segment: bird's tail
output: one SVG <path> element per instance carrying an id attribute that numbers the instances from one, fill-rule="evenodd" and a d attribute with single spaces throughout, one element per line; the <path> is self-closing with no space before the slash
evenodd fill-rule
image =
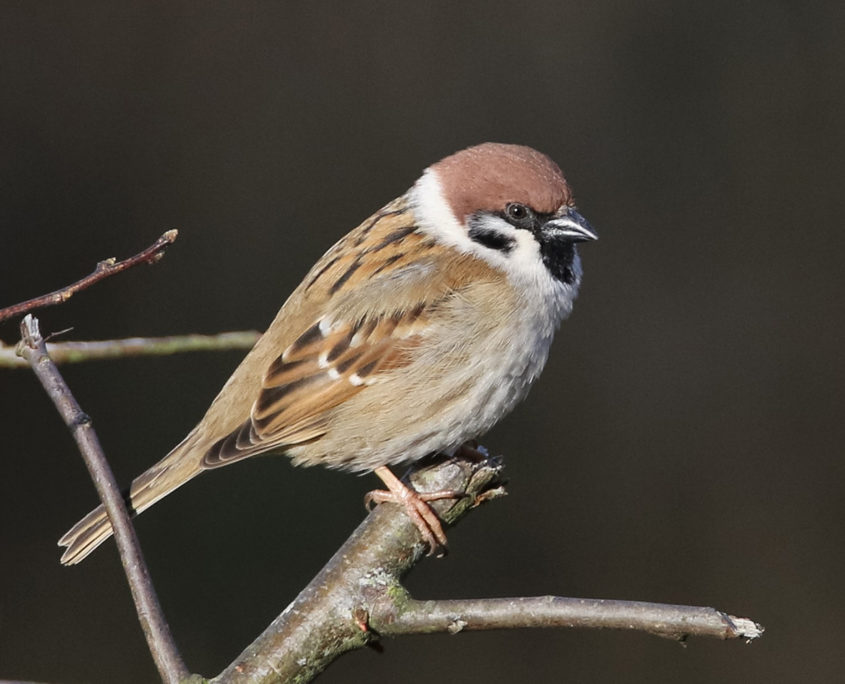
<path id="1" fill-rule="evenodd" d="M 192 458 L 190 452 L 194 446 L 193 441 L 190 436 L 163 459 L 133 481 L 129 493 L 129 504 L 134 515 L 140 513 L 203 471 L 201 457 Z M 78 564 L 114 533 L 103 505 L 100 505 L 79 521 L 59 540 L 58 545 L 66 548 L 61 558 L 61 563 L 65 565 Z"/>

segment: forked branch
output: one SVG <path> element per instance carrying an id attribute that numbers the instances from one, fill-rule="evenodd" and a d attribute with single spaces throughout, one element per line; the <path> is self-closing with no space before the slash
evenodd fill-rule
<path id="1" fill-rule="evenodd" d="M 623 601 L 545 597 L 427 601 L 414 600 L 400 583 L 405 574 L 424 557 L 426 548 L 416 527 L 397 505 L 381 504 L 365 519 L 312 582 L 214 682 L 263 682 L 310 681 L 340 655 L 386 635 L 525 627 L 575 627 L 637 630 L 677 639 L 695 636 L 751 640 L 762 635 L 763 628 L 747 618 L 738 618 L 710 608 Z M 35 319 L 27 314 L 21 325 L 22 340 L 17 351 L 31 366 L 74 436 L 115 530 L 115 538 L 145 636 L 162 678 L 169 684 L 187 680 L 188 671 L 177 650 L 157 600 L 124 501 L 103 454 L 89 418 L 82 411 L 49 356 Z M 417 492 L 451 490 L 466 492 L 462 498 L 431 503 L 440 518 L 449 526 L 481 502 L 503 495 L 499 458 L 453 458 L 417 464 L 407 477 Z M 168 231 L 152 247 L 122 262 L 101 262 L 93 274 L 64 289 L 0 311 L 0 320 L 32 309 L 65 301 L 74 293 L 110 275 L 140 263 L 153 263 L 161 257 L 164 248 L 175 239 L 176 231 Z M 195 674 L 189 681 L 201 681 Z"/>
<path id="2" fill-rule="evenodd" d="M 22 337 L 18 352 L 29 362 L 37 377 L 55 405 L 77 444 L 113 527 L 121 561 L 129 583 L 141 626 L 162 679 L 169 684 L 175 684 L 187 677 L 188 672 L 174 643 L 154 589 L 127 509 L 117 483 L 104 455 L 90 418 L 84 413 L 57 369 L 50 359 L 36 319 L 27 313 L 21 324 Z"/>
<path id="3" fill-rule="evenodd" d="M 368 516 L 310 584 L 238 658 L 214 680 L 215 684 L 300 681 L 309 681 L 343 653 L 386 635 L 526 627 L 568 627 L 636 630 L 676 639 L 694 636 L 749 640 L 759 637 L 764 629 L 747 618 L 737 618 L 714 609 L 638 602 L 547 597 L 421 601 L 412 599 L 401 583 L 403 576 L 424 557 L 426 549 L 417 529 L 395 504 L 381 504 Z M 431 503 L 441 519 L 450 526 L 479 503 L 503 495 L 500 459 L 488 458 L 480 461 L 443 459 L 412 468 L 407 478 L 418 492 L 453 490 L 466 492 L 465 498 Z"/>

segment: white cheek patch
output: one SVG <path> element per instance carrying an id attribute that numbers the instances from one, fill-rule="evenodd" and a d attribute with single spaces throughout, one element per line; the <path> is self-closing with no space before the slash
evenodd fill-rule
<path id="1" fill-rule="evenodd" d="M 421 228 L 444 244 L 453 246 L 465 251 L 472 245 L 472 241 L 467 237 L 465 227 L 456 219 L 452 210 L 444 198 L 439 180 L 435 172 L 430 169 L 426 169 L 420 178 L 409 192 L 410 200 Z"/>
<path id="2" fill-rule="evenodd" d="M 538 242 L 530 231 L 516 228 L 502 218 L 492 215 L 487 215 L 476 219 L 475 224 L 476 229 L 481 229 L 492 235 L 497 235 L 510 244 L 507 249 L 494 249 L 469 238 L 470 246 L 470 251 L 514 275 L 520 272 L 532 272 L 538 268 L 544 268 Z"/>
<path id="3" fill-rule="evenodd" d="M 576 281 L 569 286 L 553 276 L 543 261 L 539 243 L 530 231 L 516 228 L 500 217 L 491 215 L 481 218 L 475 225 L 512 241 L 508 250 L 492 248 L 470 238 L 467 226 L 457 219 L 444 197 L 439 179 L 435 171 L 427 169 L 409 192 L 408 196 L 421 230 L 432 236 L 440 243 L 470 254 L 501 270 L 517 291 L 524 295 L 525 317 L 533 320 L 533 325 L 541 330 L 552 331 L 571 310 L 572 302 L 577 294 L 580 277 L 580 266 L 575 262 Z"/>
<path id="4" fill-rule="evenodd" d="M 530 231 L 517 229 L 500 217 L 489 215 L 478 219 L 476 226 L 506 239 L 513 245 L 508 251 L 491 248 L 469 237 L 466 226 L 456 219 L 444 196 L 437 173 L 428 168 L 409 193 L 420 227 L 441 242 L 478 257 L 506 272 L 515 283 L 523 284 L 529 281 L 533 283 L 552 278 L 542 261 L 538 243 Z"/>

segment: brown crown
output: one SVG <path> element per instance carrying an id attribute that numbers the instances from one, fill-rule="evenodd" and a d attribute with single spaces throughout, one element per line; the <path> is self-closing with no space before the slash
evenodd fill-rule
<path id="1" fill-rule="evenodd" d="M 513 202 L 522 203 L 539 213 L 554 213 L 564 206 L 571 206 L 573 202 L 571 191 L 558 166 L 547 156 L 529 147 L 503 143 L 484 143 L 460 151 L 439 161 L 431 167 L 438 175 L 445 197 L 457 218 L 462 221 L 466 216 L 478 211 L 503 211 L 507 204 Z"/>

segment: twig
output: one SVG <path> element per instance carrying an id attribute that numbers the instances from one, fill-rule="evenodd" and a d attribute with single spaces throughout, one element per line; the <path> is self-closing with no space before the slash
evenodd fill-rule
<path id="1" fill-rule="evenodd" d="M 721 639 L 743 638 L 751 640 L 762 635 L 764 629 L 749 619 L 731 616 L 712 608 L 617 600 L 585 599 L 552 596 L 486 599 L 420 601 L 408 598 L 400 601 L 395 594 L 379 602 L 370 616 L 370 626 L 381 634 L 391 635 L 445 632 L 455 634 L 461 631 L 512 628 L 562 627 L 577 628 L 635 630 L 682 641 L 691 636 L 715 637 Z"/>
<path id="2" fill-rule="evenodd" d="M 118 549 L 143 631 L 162 679 L 170 684 L 174 684 L 187 677 L 188 671 L 177 650 L 157 598 L 120 490 L 108 465 L 90 419 L 82 410 L 47 353 L 44 341 L 40 333 L 37 319 L 27 314 L 21 323 L 22 340 L 19 346 L 20 354 L 28 361 L 71 432 L 78 446 L 114 529 Z"/>
<path id="3" fill-rule="evenodd" d="M 47 343 L 47 350 L 54 364 L 70 363 L 137 356 L 164 355 L 198 351 L 220 351 L 252 348 L 262 333 L 255 331 L 236 331 L 209 335 L 194 334 L 148 338 L 140 337 L 112 340 Z M 17 356 L 16 347 L 0 344 L 0 368 L 29 368 L 27 361 Z"/>
<path id="4" fill-rule="evenodd" d="M 166 232 L 148 248 L 133 256 L 121 261 L 111 258 L 99 262 L 92 273 L 72 284 L 48 294 L 44 295 L 0 309 L 0 322 L 12 317 L 41 308 L 62 303 L 66 301 L 76 293 L 104 279 L 140 264 L 150 264 L 155 263 L 163 257 L 165 249 L 177 239 L 178 232 L 175 228 Z"/>
<path id="5" fill-rule="evenodd" d="M 691 635 L 752 639 L 762 634 L 762 627 L 745 618 L 735 618 L 713 609 L 622 601 L 601 601 L 550 597 L 453 601 L 415 601 L 401 584 L 402 577 L 423 557 L 425 548 L 416 529 L 399 507 L 382 503 L 364 521 L 317 576 L 251 645 L 213 681 L 217 684 L 310 681 L 341 654 L 385 635 L 522 627 L 564 627 L 632 629 L 679 639 Z M 443 521 L 452 525 L 476 503 L 501 496 L 500 463 L 496 458 L 477 462 L 453 459 L 412 469 L 409 478 L 413 487 L 422 493 L 447 489 L 467 492 L 466 497 L 458 501 L 440 501 L 431 503 Z"/>

